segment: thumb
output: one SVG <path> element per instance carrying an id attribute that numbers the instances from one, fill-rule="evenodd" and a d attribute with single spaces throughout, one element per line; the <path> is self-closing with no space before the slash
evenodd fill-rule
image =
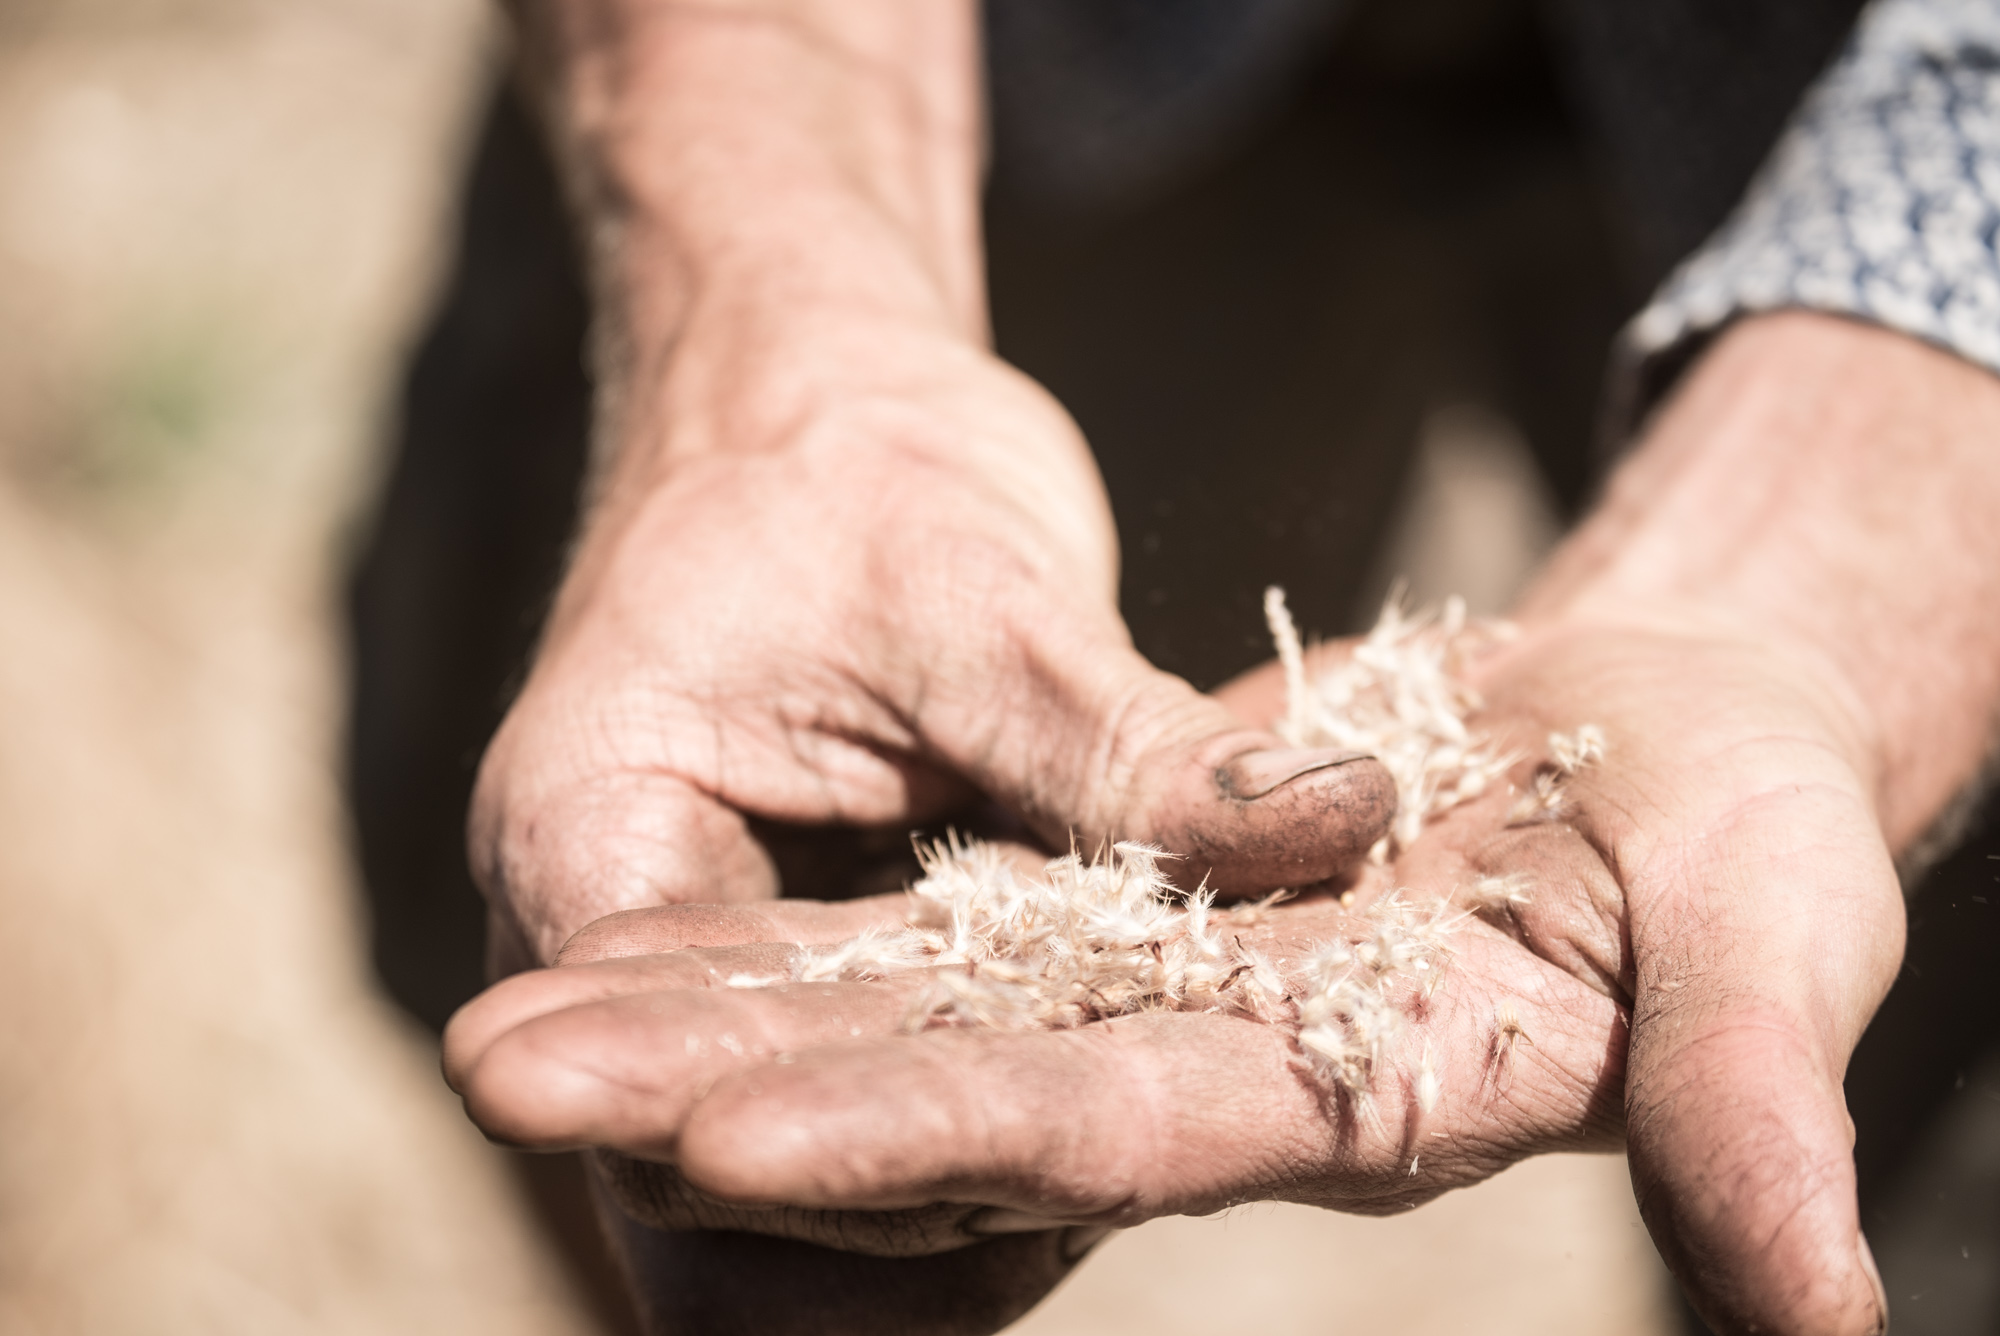
<path id="1" fill-rule="evenodd" d="M 993 689 L 938 698 L 920 725 L 934 746 L 987 792 L 1016 810 L 1051 843 L 1139 840 L 1155 843 L 1181 857 L 1175 875 L 1189 887 L 1208 877 L 1225 894 L 1242 895 L 1321 881 L 1348 871 L 1391 827 L 1397 802 L 1394 781 L 1381 762 L 1356 752 L 1291 748 L 1271 732 L 1254 727 L 1180 678 L 1155 669 L 1119 630 L 1116 636 L 1063 635 L 1051 630 L 1019 640 L 1024 661 L 1009 673 L 967 676 Z"/>
<path id="2" fill-rule="evenodd" d="M 1627 1090 L 1629 1153 L 1641 1209 L 1664 1257 L 1716 1331 L 1855 1336 L 1887 1330 L 1887 1302 L 1858 1219 L 1850 1121 L 1840 1084 L 1847 1058 L 1893 974 L 1902 949 L 1901 898 L 1885 851 L 1865 837 L 1828 837 L 1828 831 L 1869 829 L 1814 820 L 1811 812 L 1787 811 L 1736 822 L 1681 868 L 1678 886 L 1632 920 L 1637 979 Z M 1821 842 L 1809 849 L 1787 831 L 1818 831 Z"/>

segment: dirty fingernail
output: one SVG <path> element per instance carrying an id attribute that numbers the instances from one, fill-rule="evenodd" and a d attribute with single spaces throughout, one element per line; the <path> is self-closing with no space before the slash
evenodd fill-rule
<path id="1" fill-rule="evenodd" d="M 1241 800 L 1256 800 L 1301 776 L 1368 758 L 1368 753 L 1331 749 L 1278 749 L 1244 753 L 1223 764 L 1217 771 L 1217 779 L 1226 795 Z"/>
<path id="2" fill-rule="evenodd" d="M 1060 1245 L 1060 1253 L 1064 1261 L 1073 1263 L 1079 1260 L 1105 1238 L 1116 1231 L 1113 1227 L 1100 1225 L 1072 1227 L 1064 1231 Z"/>
<path id="3" fill-rule="evenodd" d="M 977 1212 L 966 1219 L 963 1225 L 965 1232 L 976 1235 L 998 1235 L 1055 1230 L 1064 1228 L 1066 1222 L 1012 1209 L 995 1207 Z"/>

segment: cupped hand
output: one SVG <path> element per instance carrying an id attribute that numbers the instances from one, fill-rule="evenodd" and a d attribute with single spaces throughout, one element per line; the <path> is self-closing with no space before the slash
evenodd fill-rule
<path id="1" fill-rule="evenodd" d="M 1045 840 L 1150 839 L 1184 856 L 1183 874 L 1241 894 L 1324 877 L 1352 864 L 1382 832 L 1394 801 L 1387 775 L 1371 758 L 1291 749 L 1138 656 L 1115 610 L 1116 545 L 1096 470 L 1072 423 L 1048 395 L 979 347 L 921 327 L 844 312 L 835 330 L 803 311 L 776 335 L 737 335 L 722 317 L 691 321 L 657 391 L 623 402 L 613 436 L 619 445 L 526 685 L 483 761 L 471 823 L 471 855 L 515 967 L 546 962 L 575 930 L 608 912 L 650 905 L 768 900 L 785 881 L 767 831 L 785 826 L 892 830 L 989 800 Z"/>
<path id="2" fill-rule="evenodd" d="M 561 967 L 509 979 L 460 1014 L 447 1037 L 448 1073 L 489 1135 L 537 1148 L 612 1147 L 622 1154 L 610 1177 L 624 1207 L 657 1227 L 745 1227 L 872 1253 L 923 1254 L 956 1248 L 999 1233 L 1132 1224 L 1159 1214 L 1209 1212 L 1237 1202 L 1276 1197 L 1371 1213 L 1399 1210 L 1486 1175 L 1532 1150 L 1616 1145 L 1624 1023 L 1616 998 L 1525 952 L 1501 930 L 1464 920 L 1449 934 L 1449 975 L 1428 997 L 1411 982 L 1397 996 L 1416 1024 L 1363 1099 L 1347 1098 L 1306 1071 L 1291 1028 L 1223 1014 L 1145 1013 L 1059 1031 L 905 1030 L 905 1021 L 934 971 L 918 969 L 860 983 L 761 983 L 789 976 L 807 948 L 904 921 L 901 895 L 835 906 L 800 904 L 637 911 L 593 923 L 566 948 Z M 1286 972 L 1301 972 L 1316 946 L 1373 931 L 1365 910 L 1322 892 L 1280 907 L 1239 910 L 1227 934 Z M 1427 1113 L 1418 1088 L 1427 1053 L 1445 1092 Z M 1574 860 L 1575 850 L 1534 840 L 1544 866 Z M 1616 935 L 1597 933 L 1589 949 L 1611 968 Z M 1478 880 L 1462 857 L 1451 857 L 1458 881 Z M 1383 890 L 1379 874 L 1359 894 Z"/>
<path id="3" fill-rule="evenodd" d="M 1664 616 L 1649 623 L 1635 616 L 1621 622 L 1545 629 L 1485 683 L 1496 706 L 1517 708 L 1552 728 L 1597 721 L 1616 750 L 1573 782 L 1565 820 L 1601 857 L 1622 898 L 1633 1002 L 1625 1104 L 1630 1161 L 1641 1210 L 1663 1255 L 1707 1319 L 1721 1332 L 1874 1333 L 1887 1328 L 1887 1302 L 1858 1220 L 1850 1122 L 1841 1085 L 1848 1058 L 1899 969 L 1905 930 L 1903 899 L 1879 815 L 1878 748 L 1867 711 L 1823 658 L 1774 634 L 1751 634 Z M 1517 914 L 1524 942 L 1546 958 L 1561 959 L 1569 931 L 1543 907 Z"/>
<path id="4" fill-rule="evenodd" d="M 452 1077 L 488 1131 L 523 1144 L 608 1146 L 675 1173 L 691 1199 L 760 1211 L 899 1211 L 908 1251 L 950 1247 L 997 1230 L 1117 1225 L 1270 1197 L 1367 1212 L 1401 1209 L 1538 1151 L 1629 1143 L 1643 1210 L 1671 1263 L 1724 1331 L 1878 1331 L 1886 1312 L 1858 1226 L 1840 1073 L 1900 959 L 1901 895 L 1873 813 L 1857 715 L 1814 662 L 1740 636 L 1664 621 L 1538 626 L 1477 670 L 1488 708 L 1474 722 L 1525 757 L 1511 778 L 1526 789 L 1552 732 L 1595 723 L 1609 741 L 1604 758 L 1567 780 L 1554 812 L 1524 813 L 1505 786 L 1434 821 L 1414 846 L 1354 886 L 1351 906 L 1323 893 L 1268 911 L 1241 935 L 1293 973 L 1316 943 L 1366 934 L 1365 905 L 1394 884 L 1420 904 L 1463 896 L 1480 878 L 1518 874 L 1522 895 L 1453 932 L 1451 972 L 1430 996 L 1402 999 L 1412 1027 L 1363 1102 L 1339 1096 L 1304 1068 L 1292 1028 L 1229 1016 L 1155 1012 L 1057 1032 L 899 1031 L 916 979 L 731 989 L 730 977 L 781 972 L 795 946 L 900 914 L 893 898 L 838 909 L 660 910 L 594 925 L 571 949 L 588 963 L 522 977 L 470 1007 L 451 1032 Z M 1251 719 L 1275 715 L 1275 675 L 1264 672 L 1225 692 Z M 1439 1086 L 1428 1112 L 1418 1086 L 1427 1059 Z"/>
<path id="5" fill-rule="evenodd" d="M 473 866 L 490 901 L 498 973 L 546 963 L 579 927 L 614 911 L 673 904 L 770 905 L 778 893 L 842 896 L 893 886 L 880 865 L 917 821 L 966 813 L 1032 840 L 1145 838 L 1179 851 L 1183 873 L 1241 894 L 1326 875 L 1355 862 L 1391 819 L 1393 785 L 1373 759 L 1294 750 L 1144 662 L 1115 611 L 1116 544 L 1095 468 L 1072 423 L 1046 393 L 966 340 L 885 317 L 799 309 L 748 334 L 724 314 L 691 317 L 657 382 L 634 375 L 608 430 L 614 452 L 529 679 L 483 762 L 469 830 Z M 1040 1297 L 1103 1231 L 1093 1228 L 1010 1235 L 941 1255 L 930 1240 L 966 1243 L 959 1212 L 745 1211 L 702 1196 L 661 1165 L 603 1154 L 597 1169 L 628 1219 L 614 1222 L 643 1300 L 669 1329 L 942 1333 L 996 1328 Z M 655 1035 L 628 1025 L 626 1064 L 645 1062 Z M 743 1308 L 733 1318 L 680 1310 L 712 1303 Z M 630 1221 L 698 1232 L 651 1236 Z"/>
<path id="6" fill-rule="evenodd" d="M 1631 1009 L 1624 1104 L 1628 1153 L 1641 1209 L 1665 1258 L 1711 1324 L 1723 1332 L 1866 1333 L 1886 1328 L 1887 1303 L 1857 1216 L 1852 1144 L 1841 1081 L 1851 1052 L 1896 974 L 1905 938 L 1902 894 L 1878 813 L 1879 738 L 1843 676 L 1805 645 L 1674 609 L 1633 607 L 1620 614 L 1532 621 L 1518 643 L 1473 671 L 1488 708 L 1476 722 L 1511 744 L 1536 751 L 1548 735 L 1595 723 L 1608 738 L 1608 754 L 1561 783 L 1557 807 L 1461 844 L 1448 818 L 1398 861 L 1399 877 L 1432 884 L 1458 844 L 1475 872 L 1528 874 L 1527 901 L 1505 906 L 1508 930 L 1536 957 L 1610 992 Z M 1253 718 L 1281 703 L 1276 675 L 1264 669 L 1224 693 Z"/>

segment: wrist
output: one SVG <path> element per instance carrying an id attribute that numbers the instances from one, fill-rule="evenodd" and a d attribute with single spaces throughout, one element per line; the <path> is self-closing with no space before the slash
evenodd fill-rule
<path id="1" fill-rule="evenodd" d="M 754 303 L 720 303 L 694 311 L 671 342 L 644 344 L 604 389 L 608 415 L 599 424 L 604 471 L 599 488 L 653 490 L 700 461 L 761 458 L 801 465 L 815 455 L 864 475 L 875 467 L 1018 492 L 1026 509 L 1060 517 L 1084 503 L 1093 515 L 1103 511 L 1102 483 L 1087 444 L 1066 411 L 1045 389 L 978 343 L 903 314 L 828 302 L 773 311 Z"/>
<path id="2" fill-rule="evenodd" d="M 1885 834 L 1894 848 L 1913 840 L 1984 762 L 2000 697 L 2000 632 L 1986 612 L 2000 599 L 2000 531 L 1989 522 L 2000 488 L 1991 442 L 2000 436 L 2000 380 L 1949 355 L 1888 331 L 1820 315 L 1793 313 L 1749 319 L 1732 328 L 1701 361 L 1614 479 L 1603 506 L 1564 547 L 1522 606 L 1524 618 L 1629 621 L 1657 615 L 1772 647 L 1812 672 L 1846 702 L 1862 737 L 1858 768 L 1872 781 Z"/>
<path id="3" fill-rule="evenodd" d="M 1043 577 L 1063 570 L 1069 583 L 1115 602 L 1117 562 L 1115 529 L 1094 459 L 1071 418 L 1041 386 L 964 338 L 882 313 L 830 307 L 795 311 L 765 325 L 720 308 L 691 322 L 660 359 L 607 388 L 610 405 L 598 428 L 607 438 L 578 550 L 567 584 L 590 583 L 618 547 L 652 548 L 656 538 L 727 511 L 749 532 L 757 516 L 804 508 L 828 521 L 837 514 L 854 551 L 912 544 L 922 535 L 949 532 L 946 548 L 982 537 L 997 541 Z M 937 549 L 910 559 L 935 561 Z"/>
<path id="4" fill-rule="evenodd" d="M 977 205 L 981 146 L 973 10 L 964 0 L 910 7 L 898 0 L 716 0 L 696 5 L 655 0 L 522 0 L 530 59 L 539 63 L 573 194 L 588 228 L 602 316 L 618 323 L 635 346 L 671 339 L 694 305 L 734 304 L 780 310 L 802 303 L 872 307 L 982 338 L 985 320 Z"/>

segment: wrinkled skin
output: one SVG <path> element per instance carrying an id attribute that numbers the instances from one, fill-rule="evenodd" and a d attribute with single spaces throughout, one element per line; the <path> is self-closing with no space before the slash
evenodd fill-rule
<path id="1" fill-rule="evenodd" d="M 1088 450 L 1056 403 L 990 354 L 978 230 L 982 127 L 976 7 L 963 0 L 516 0 L 524 40 L 590 239 L 601 337 L 600 476 L 532 674 L 483 764 L 470 825 L 472 865 L 492 904 L 498 972 L 544 965 L 593 919 L 635 909 L 584 939 L 599 956 L 703 945 L 723 920 L 684 907 L 820 893 L 814 867 L 843 893 L 890 887 L 847 858 L 797 857 L 800 829 L 892 832 L 976 805 L 1030 842 L 1155 839 L 1234 894 L 1340 875 L 1388 817 L 1384 773 L 1368 762 L 1274 753 L 1275 738 L 1140 660 L 1117 617 L 1115 536 Z M 1453 987 L 1432 1017 L 1452 1127 L 1407 1190 L 1479 1174 L 1523 1152 L 1605 1136 L 1623 979 L 1633 1003 L 1624 1101 L 1633 1166 L 1656 1238 L 1709 1321 L 1726 1332 L 1862 1334 L 1884 1317 L 1855 1221 L 1839 1070 L 1893 967 L 1901 927 L 1884 847 L 1905 848 L 1977 771 L 2000 709 L 1999 379 L 1907 337 L 1838 319 L 1783 312 L 1739 320 L 1700 357 L 1522 611 L 1529 637 L 1485 670 L 1494 726 L 1534 746 L 1546 725 L 1601 724 L 1615 750 L 1574 794 L 1575 837 L 1504 831 L 1496 805 L 1436 825 L 1393 874 L 1435 892 L 1473 862 L 1513 856 L 1559 869 L 1508 939 L 1471 927 Z M 1174 1016 L 1033 1036 L 830 1032 L 869 995 L 847 990 L 752 1000 L 796 1060 L 685 1048 L 725 1001 L 685 980 L 659 991 L 616 962 L 526 976 L 471 1006 L 451 1033 L 449 1068 L 485 1127 L 528 1144 L 621 1146 L 684 1174 L 704 1220 L 913 1252 L 967 1236 L 939 1202 L 1103 1223 L 1262 1193 L 1379 1207 L 1400 1165 L 1407 1092 L 1385 1076 L 1375 1123 L 1353 1132 L 1300 1082 L 1278 1032 Z M 622 1233 L 658 1331 L 990 1331 L 1031 1299 L 1089 1238 L 1065 1225 L 918 1257 L 881 1259 L 738 1233 Z M 1500 1096 L 1478 1083 L 1492 1056 L 1490 1003 L 1516 996 L 1533 1046 L 1514 1045 Z M 1325 906 L 1301 902 L 1268 929 L 1307 937 Z M 725 940 L 787 939 L 805 929 L 764 917 Z M 675 1189 L 630 1192 L 632 1205 L 678 1220 Z M 912 1209 L 899 1225 L 799 1211 Z M 1234 1126 L 1189 1120 L 1227 1090 Z M 986 1228 L 1047 1221 L 975 1215 Z"/>
<path id="2" fill-rule="evenodd" d="M 522 1145 L 610 1147 L 613 1185 L 638 1218 L 713 1232 L 621 1231 L 657 1331 L 725 1331 L 733 1293 L 758 1299 L 740 1331 L 990 1331 L 1029 1304 L 1106 1225 L 1263 1195 L 1378 1210 L 1542 1149 L 1615 1141 L 1623 1026 L 1625 1138 L 1644 1211 L 1664 1256 L 1719 1331 L 1852 1336 L 1881 1329 L 1887 1309 L 1857 1224 L 1841 1070 L 1897 965 L 1903 926 L 1891 865 L 1979 769 L 2000 697 L 2000 571 L 1999 381 L 1911 339 L 1819 316 L 1775 315 L 1740 324 L 1705 356 L 1522 605 L 1523 638 L 1476 669 L 1490 729 L 1533 754 L 1550 728 L 1603 727 L 1612 753 L 1575 783 L 1563 824 L 1510 830 L 1497 797 L 1436 822 L 1390 873 L 1425 894 L 1519 861 L 1543 883 L 1502 935 L 1468 926 L 1451 985 L 1426 1018 L 1445 1090 L 1430 1154 L 1416 1147 L 1403 1078 L 1385 1075 L 1373 1118 L 1351 1126 L 1298 1075 L 1282 1032 L 1208 1017 L 1142 1017 L 1062 1035 L 898 1034 L 893 988 L 718 993 L 704 952 L 845 936 L 872 911 L 769 901 L 812 890 L 785 869 L 783 823 L 905 827 L 980 793 L 1028 840 L 1155 838 L 1234 893 L 1337 876 L 1387 821 L 1385 774 L 1368 762 L 1271 752 L 1269 680 L 1208 701 L 1134 655 L 1113 607 L 1109 518 L 1074 427 L 1042 393 L 983 354 L 891 319 L 839 344 L 709 326 L 625 420 L 643 449 L 619 456 L 583 540 L 534 673 L 481 771 L 472 852 L 515 967 L 549 962 L 579 928 L 614 911 L 569 948 L 581 965 L 511 980 L 465 1010 L 448 1037 L 448 1071 L 483 1127 Z M 1266 925 L 1279 954 L 1339 925 L 1305 899 Z M 1508 1081 L 1490 1080 L 1503 998 L 1533 1041 L 1507 1047 Z M 922 477 L 888 525 L 861 499 Z"/>
<path id="3" fill-rule="evenodd" d="M 697 318 L 657 392 L 628 407 L 629 448 L 610 466 L 526 684 L 483 761 L 470 824 L 471 861 L 491 904 L 496 973 L 548 964 L 585 924 L 624 911 L 679 904 L 691 943 L 735 912 L 844 914 L 772 902 L 780 894 L 843 894 L 898 885 L 873 855 L 919 822 L 968 818 L 1050 846 L 1125 837 L 1157 841 L 1184 856 L 1175 871 L 1247 894 L 1326 878 L 1354 865 L 1393 817 L 1393 782 L 1373 758 L 1295 749 L 1142 659 L 1117 615 L 1114 529 L 1093 464 L 1076 428 L 1044 391 L 985 352 L 898 319 L 879 318 L 836 344 L 791 338 L 793 325 L 743 332 L 723 316 Z M 618 1225 L 657 1330 L 719 1332 L 735 1295 L 755 1294 L 762 1306 L 731 1319 L 760 1334 L 840 1331 L 826 1293 L 856 1294 L 852 1331 L 942 1333 L 996 1329 L 1062 1276 L 1089 1234 L 999 1240 L 962 1255 L 898 1267 L 760 1242 L 746 1233 L 652 1235 Z M 880 1247 L 903 1226 L 832 1216 L 679 1207 L 680 1189 L 612 1166 L 608 1181 L 638 1218 L 717 1230 L 778 1231 L 835 1248 Z M 508 983 L 454 1029 L 453 1071 L 482 1016 L 513 1005 L 524 984 Z M 492 1122 L 493 1135 L 546 1145 L 547 1139 Z M 639 1057 L 650 1041 L 625 1027 Z"/>
<path id="4" fill-rule="evenodd" d="M 1901 895 L 1858 766 L 1854 716 L 1811 663 L 1689 626 L 1539 626 L 1476 670 L 1489 705 L 1478 725 L 1535 756 L 1547 731 L 1596 722 L 1609 738 L 1609 755 L 1570 784 L 1565 820 L 1509 825 L 1502 790 L 1440 818 L 1391 867 L 1356 884 L 1356 909 L 1389 883 L 1440 896 L 1482 874 L 1527 873 L 1532 903 L 1455 933 L 1452 971 L 1417 1016 L 1417 1031 L 1362 1111 L 1303 1073 L 1288 1029 L 1219 1015 L 1139 1015 L 1054 1034 L 898 1030 L 913 979 L 744 990 L 717 986 L 732 973 L 782 967 L 800 942 L 839 940 L 864 922 L 898 920 L 897 896 L 839 906 L 650 909 L 596 923 L 569 944 L 564 967 L 511 979 L 462 1012 L 449 1034 L 448 1073 L 488 1133 L 521 1145 L 610 1147 L 621 1204 L 651 1224 L 749 1227 L 878 1254 L 945 1254 L 995 1231 L 1041 1232 L 1073 1252 L 1098 1228 L 1270 1198 L 1369 1212 L 1400 1210 L 1541 1151 L 1629 1145 L 1642 1208 L 1676 1268 L 1700 1273 L 1712 1309 L 1737 1330 L 1842 1331 L 1878 1328 L 1886 1311 L 1855 1218 L 1849 1129 L 1838 1085 L 1845 1060 L 1901 958 Z M 1244 940 L 1285 961 L 1356 925 L 1335 899 L 1320 893 L 1270 911 Z M 1278 687 L 1268 668 L 1222 693 L 1248 720 L 1273 717 Z M 1428 1116 L 1416 1107 L 1411 1080 L 1421 1045 L 1430 1044 L 1444 1093 Z M 1024 1307 L 1060 1270 L 1014 1264 Z M 1513 1010 L 1525 1038 L 1509 1040 L 1502 1007 Z"/>
<path id="5" fill-rule="evenodd" d="M 628 454 L 586 532 L 529 680 L 481 764 L 470 849 L 512 967 L 545 962 L 586 922 L 617 910 L 667 902 L 758 902 L 780 892 L 780 868 L 755 823 L 886 828 L 896 832 L 990 797 L 1047 843 L 1125 838 L 1157 841 L 1185 856 L 1178 874 L 1247 893 L 1324 878 L 1354 864 L 1393 816 L 1393 783 L 1374 759 L 1291 749 L 1138 655 L 1116 611 L 1114 532 L 1094 466 L 1072 422 L 1043 390 L 984 352 L 888 323 L 870 332 L 867 365 L 782 348 L 735 355 L 771 378 L 762 409 L 746 413 L 700 358 L 678 361 L 657 406 L 633 430 L 680 446 L 672 466 L 655 473 Z M 703 448 L 720 414 L 739 441 L 728 453 Z"/>

